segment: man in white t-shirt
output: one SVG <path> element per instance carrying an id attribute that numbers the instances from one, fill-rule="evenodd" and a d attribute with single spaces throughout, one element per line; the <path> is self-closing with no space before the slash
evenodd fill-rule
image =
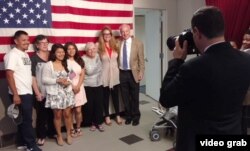
<path id="1" fill-rule="evenodd" d="M 14 37 L 14 41 L 16 45 L 13 49 L 4 56 L 4 63 L 6 72 L 6 76 L 9 88 L 10 97 L 14 104 L 19 105 L 23 119 L 22 123 L 18 125 L 17 147 L 20 149 L 23 147 L 27 147 L 27 150 L 32 151 L 41 151 L 41 149 L 37 147 L 35 139 L 34 130 L 32 126 L 32 104 L 33 100 L 32 93 L 32 81 L 31 66 L 31 62 L 28 54 L 25 52 L 28 48 L 30 44 L 28 34 L 24 31 L 19 30 L 15 33 Z"/>

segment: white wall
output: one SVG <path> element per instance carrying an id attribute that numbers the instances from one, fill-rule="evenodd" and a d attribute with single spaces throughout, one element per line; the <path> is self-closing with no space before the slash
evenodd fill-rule
<path id="1" fill-rule="evenodd" d="M 205 6 L 205 0 L 178 0 L 177 5 L 177 9 L 179 10 L 177 14 L 177 23 L 178 21 L 177 28 L 177 34 L 181 32 L 185 29 L 191 28 L 191 19 L 194 12 L 199 8 L 203 6 Z M 192 58 L 196 57 L 196 55 L 188 55 L 186 60 L 188 60 Z M 184 11 L 179 11 L 181 10 L 186 10 Z M 168 55 L 171 56 L 173 55 Z"/>
<path id="2" fill-rule="evenodd" d="M 134 7 L 139 8 L 144 8 L 159 9 L 166 9 L 167 4 L 169 0 L 134 0 Z M 176 0 L 171 0 L 174 1 Z"/>
<path id="3" fill-rule="evenodd" d="M 139 38 L 143 43 L 144 44 L 145 44 L 145 20 L 145 16 L 143 15 L 138 15 L 136 16 L 135 17 L 135 26 L 136 24 L 135 29 L 135 37 Z M 140 81 L 140 85 L 143 86 L 141 85 L 145 85 L 145 83 L 146 76 L 144 73 L 144 77 L 142 81 Z M 144 46 L 144 47 L 146 50 L 145 45 Z M 146 57 L 146 54 L 145 55 Z"/>
<path id="4" fill-rule="evenodd" d="M 192 16 L 193 13 L 200 7 L 205 6 L 205 0 L 134 0 L 134 7 L 137 8 L 159 9 L 165 10 L 165 13 L 163 17 L 164 22 L 163 35 L 163 45 L 165 60 L 164 58 L 163 69 L 164 69 L 163 73 L 165 73 L 167 69 L 167 64 L 168 60 L 172 58 L 172 52 L 168 51 L 166 45 L 166 39 L 170 36 L 179 34 L 183 29 L 190 28 L 190 23 Z"/>
<path id="5" fill-rule="evenodd" d="M 177 32 L 181 32 L 184 29 L 190 28 L 191 26 L 191 19 L 193 14 L 196 10 L 202 6 L 205 6 L 205 0 L 178 0 L 177 3 L 177 7 L 178 11 L 177 16 L 177 23 L 178 21 L 177 28 Z"/>
<path id="6" fill-rule="evenodd" d="M 168 36 L 176 33 L 176 28 L 177 20 L 176 15 L 177 17 L 177 1 L 175 0 L 134 0 L 134 7 L 137 8 L 155 9 L 159 9 L 164 10 L 165 13 L 163 15 L 163 48 L 164 56 L 163 69 L 165 69 L 167 68 L 168 52 L 166 51 L 167 49 L 165 42 Z M 165 70 L 163 70 L 163 73 L 165 73 Z M 149 55 L 148 53 L 147 55 Z"/>

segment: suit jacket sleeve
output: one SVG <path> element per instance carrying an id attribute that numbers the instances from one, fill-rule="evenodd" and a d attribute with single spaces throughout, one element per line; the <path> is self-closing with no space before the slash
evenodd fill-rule
<path id="1" fill-rule="evenodd" d="M 144 55 L 144 47 L 142 42 L 139 42 L 138 46 L 139 48 L 139 70 L 141 75 L 145 74 L 144 73 L 145 68 Z"/>
<path id="2" fill-rule="evenodd" d="M 180 59 L 174 59 L 169 62 L 169 63 L 168 71 L 167 72 L 162 83 L 162 86 L 160 92 L 160 98 L 159 100 L 162 106 L 169 108 L 174 106 L 183 104 L 189 97 L 190 92 L 190 76 L 191 76 L 187 66 L 185 66 L 183 65 L 184 61 Z"/>

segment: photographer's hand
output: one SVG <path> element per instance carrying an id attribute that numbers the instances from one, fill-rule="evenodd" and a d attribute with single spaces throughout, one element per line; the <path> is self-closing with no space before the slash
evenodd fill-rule
<path id="1" fill-rule="evenodd" d="M 188 46 L 186 39 L 183 44 L 183 48 L 181 48 L 179 42 L 178 41 L 178 37 L 175 42 L 175 46 L 177 47 L 174 48 L 173 55 L 174 58 L 179 59 L 185 60 L 187 55 L 187 44 Z"/>

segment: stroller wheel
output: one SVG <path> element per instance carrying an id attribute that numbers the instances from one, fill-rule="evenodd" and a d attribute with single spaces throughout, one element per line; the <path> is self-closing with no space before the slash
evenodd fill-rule
<path id="1" fill-rule="evenodd" d="M 173 143 L 173 149 L 176 149 L 176 140 L 174 140 Z"/>
<path id="2" fill-rule="evenodd" d="M 151 141 L 159 141 L 160 140 L 160 136 L 159 131 L 153 130 L 154 131 L 150 131 L 150 137 Z"/>

